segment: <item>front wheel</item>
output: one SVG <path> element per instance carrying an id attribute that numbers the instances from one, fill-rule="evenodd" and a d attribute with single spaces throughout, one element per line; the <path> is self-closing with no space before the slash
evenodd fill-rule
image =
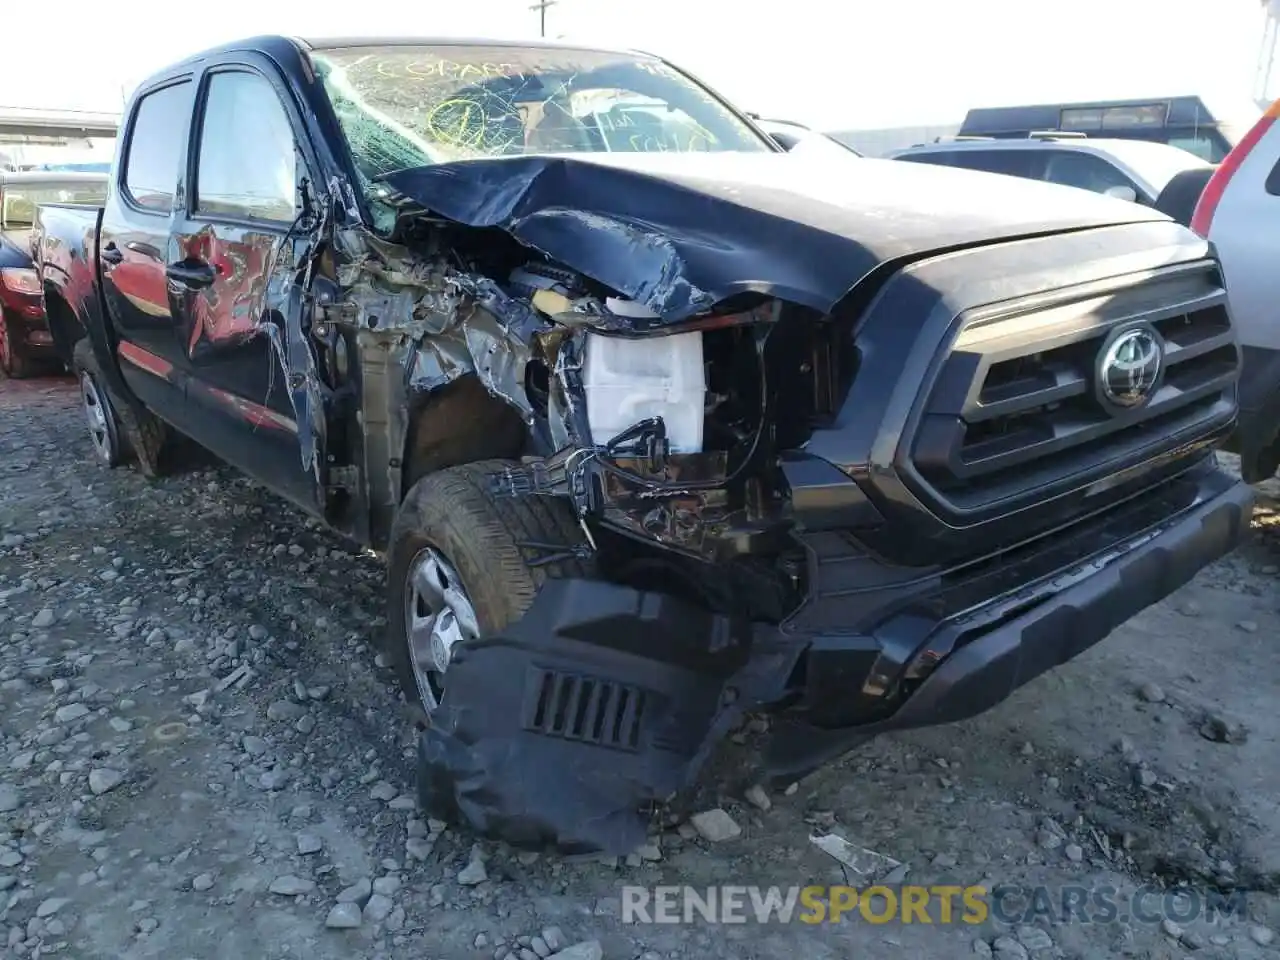
<path id="1" fill-rule="evenodd" d="M 17 333 L 7 322 L 4 309 L 0 306 L 0 371 L 13 380 L 29 378 L 33 372 L 33 362 L 26 355 Z"/>
<path id="2" fill-rule="evenodd" d="M 420 723 L 426 724 L 440 702 L 454 646 L 461 641 L 502 629 L 525 613 L 546 577 L 566 577 L 582 572 L 579 561 L 530 566 L 538 550 L 521 544 L 555 544 L 567 548 L 580 544 L 582 536 L 567 502 L 548 498 L 507 499 L 494 497 L 486 485 L 486 475 L 513 465 L 511 461 L 491 460 L 445 469 L 422 478 L 409 490 L 393 524 L 389 554 L 387 653 L 393 662 L 401 689 Z"/>

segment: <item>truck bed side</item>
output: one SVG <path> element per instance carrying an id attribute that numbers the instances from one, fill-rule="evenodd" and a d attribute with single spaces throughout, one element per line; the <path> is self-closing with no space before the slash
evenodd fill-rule
<path id="1" fill-rule="evenodd" d="M 102 208 L 75 204 L 50 204 L 38 205 L 30 241 L 31 256 L 40 275 L 44 291 L 50 331 L 60 358 L 69 363 L 76 342 L 85 336 L 100 309 L 97 281 L 97 234 Z"/>
<path id="2" fill-rule="evenodd" d="M 82 338 L 89 337 L 101 372 L 118 398 L 133 405 L 136 401 L 123 380 L 115 356 L 115 340 L 103 299 L 98 251 L 103 208 L 72 204 L 51 204 L 38 206 L 31 238 L 31 255 L 42 280 L 50 329 L 60 356 L 70 365 L 75 344 Z"/>

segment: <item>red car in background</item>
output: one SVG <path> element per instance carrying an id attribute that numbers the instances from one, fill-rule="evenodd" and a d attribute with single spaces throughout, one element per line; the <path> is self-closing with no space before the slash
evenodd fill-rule
<path id="1" fill-rule="evenodd" d="M 73 341 L 60 345 L 46 315 L 41 280 L 30 254 L 30 239 L 37 206 L 50 204 L 94 207 L 102 203 L 106 192 L 106 173 L 0 172 L 0 372 L 11 378 L 19 379 L 69 362 Z M 58 265 L 75 284 L 77 264 L 69 261 Z"/>
<path id="2" fill-rule="evenodd" d="M 59 317 L 51 324 L 43 296 L 43 281 L 34 268 L 30 245 L 36 206 L 43 204 L 96 205 L 102 200 L 119 122 L 118 114 L 22 107 L 0 107 L 0 374 L 18 378 L 70 363 L 70 349 L 79 335 L 63 327 L 62 319 L 75 324 L 74 317 Z"/>

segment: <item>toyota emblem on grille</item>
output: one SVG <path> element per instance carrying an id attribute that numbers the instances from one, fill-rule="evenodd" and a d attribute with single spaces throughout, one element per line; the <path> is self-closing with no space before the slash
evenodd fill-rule
<path id="1" fill-rule="evenodd" d="M 1113 336 L 1101 351 L 1097 371 L 1097 382 L 1100 395 L 1108 403 L 1116 407 L 1127 409 L 1138 407 L 1147 401 L 1155 391 L 1159 383 L 1163 365 L 1163 345 L 1155 331 L 1147 327 L 1137 327 L 1124 330 Z"/>

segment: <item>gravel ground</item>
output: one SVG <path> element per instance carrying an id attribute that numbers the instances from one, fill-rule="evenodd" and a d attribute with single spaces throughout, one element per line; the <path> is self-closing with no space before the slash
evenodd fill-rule
<path id="1" fill-rule="evenodd" d="M 1280 546 L 1274 489 L 1265 491 L 1250 544 L 1068 666 L 1029 685 L 1002 707 L 963 725 L 883 738 L 785 792 L 767 796 L 733 775 L 714 779 L 701 799 L 736 823 L 737 835 L 711 842 L 691 823 L 675 825 L 630 859 L 607 862 L 515 853 L 417 816 L 412 797 L 412 737 L 390 673 L 375 656 L 384 589 L 381 565 L 226 468 L 213 464 L 153 483 L 129 470 L 105 471 L 93 462 L 70 379 L 0 382 L 0 956 L 275 958 L 662 958 L 1000 957 L 1275 957 L 1280 951 L 1280 835 L 1275 592 Z M 890 882 L 1046 886 L 1128 891 L 1156 883 L 1179 918 L 1086 923 L 1045 909 L 978 923 L 899 923 L 663 925 L 622 922 L 623 884 L 831 884 L 851 875 L 809 838 L 833 833 L 901 862 Z M 1211 890 L 1243 892 L 1247 909 L 1232 916 L 1187 918 Z M 726 748 L 749 758 L 755 721 Z"/>

